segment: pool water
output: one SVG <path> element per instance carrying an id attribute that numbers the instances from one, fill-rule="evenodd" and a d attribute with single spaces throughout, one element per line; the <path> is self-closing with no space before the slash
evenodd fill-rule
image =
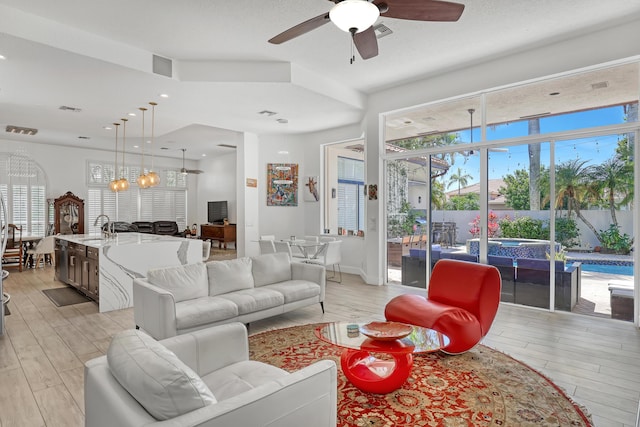
<path id="1" fill-rule="evenodd" d="M 633 276 L 633 266 L 610 265 L 604 264 L 588 264 L 582 263 L 581 267 L 583 271 L 593 272 L 597 272 L 611 274 L 618 274 L 622 275 Z"/>

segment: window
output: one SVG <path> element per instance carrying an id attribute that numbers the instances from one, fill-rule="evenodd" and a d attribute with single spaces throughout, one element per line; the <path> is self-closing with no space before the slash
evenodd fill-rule
<path id="1" fill-rule="evenodd" d="M 338 226 L 344 229 L 357 231 L 364 228 L 364 161 L 352 158 L 338 157 Z"/>
<path id="2" fill-rule="evenodd" d="M 18 157 L 29 163 L 28 169 L 23 169 L 28 173 L 14 173 L 19 171 L 13 170 L 12 176 L 9 175 L 9 164 L 12 154 L 0 155 L 0 192 L 6 203 L 8 217 L 6 221 L 22 227 L 24 233 L 31 233 L 35 235 L 45 235 L 46 225 L 46 181 L 44 172 L 34 161 L 24 154 Z M 15 163 L 10 167 L 15 168 Z"/>
<path id="3" fill-rule="evenodd" d="M 92 219 L 101 214 L 106 214 L 113 221 L 135 222 L 133 221 L 175 220 L 181 230 L 186 228 L 186 210 L 187 200 L 186 177 L 177 171 L 171 170 L 161 172 L 161 184 L 155 188 L 139 189 L 135 183 L 140 169 L 136 167 L 126 167 L 124 174 L 131 184 L 128 191 L 116 193 L 111 192 L 106 185 L 113 179 L 114 173 L 113 165 L 94 162 L 89 163 L 87 215 L 89 219 L 89 232 L 96 233 L 100 231 L 98 226 L 93 226 Z"/>

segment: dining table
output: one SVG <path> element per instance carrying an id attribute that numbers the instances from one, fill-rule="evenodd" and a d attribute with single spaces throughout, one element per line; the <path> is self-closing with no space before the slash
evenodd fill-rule
<path id="1" fill-rule="evenodd" d="M 33 234 L 28 232 L 22 234 L 23 254 L 23 265 L 26 267 L 33 268 L 34 259 L 28 254 L 29 249 L 34 249 L 38 242 L 44 238 L 44 236 L 40 234 Z"/>
<path id="2" fill-rule="evenodd" d="M 284 240 L 293 248 L 297 248 L 305 259 L 309 260 L 311 259 L 315 259 L 322 254 L 326 245 L 326 242 L 317 242 L 300 239 L 291 239 L 289 240 Z"/>

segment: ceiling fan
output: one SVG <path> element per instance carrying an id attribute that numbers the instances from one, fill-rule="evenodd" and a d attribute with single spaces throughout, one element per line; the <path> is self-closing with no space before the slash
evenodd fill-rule
<path id="1" fill-rule="evenodd" d="M 330 11 L 310 19 L 292 27 L 269 40 L 273 44 L 280 44 L 320 27 L 330 21 L 344 31 L 351 33 L 354 44 L 363 59 L 369 59 L 378 55 L 378 47 L 376 35 L 373 26 L 379 16 L 406 20 L 451 22 L 459 19 L 465 7 L 463 4 L 437 0 L 329 0 L 335 4 Z"/>
<path id="2" fill-rule="evenodd" d="M 185 148 L 181 148 L 182 154 L 182 168 L 180 169 L 180 173 L 184 175 L 191 174 L 199 174 L 204 173 L 204 171 L 197 169 L 186 169 L 185 166 L 185 154 L 186 150 Z"/>

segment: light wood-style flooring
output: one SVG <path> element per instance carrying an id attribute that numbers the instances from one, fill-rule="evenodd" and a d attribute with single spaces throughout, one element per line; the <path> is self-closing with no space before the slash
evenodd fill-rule
<path id="1" fill-rule="evenodd" d="M 63 285 L 53 279 L 53 267 L 29 269 L 21 273 L 12 271 L 5 283 L 5 290 L 11 294 L 10 310 L 12 314 L 6 317 L 6 333 L 0 340 L 0 426 L 55 426 L 74 427 L 84 425 L 83 363 L 106 352 L 112 336 L 119 331 L 134 327 L 132 309 L 103 313 L 98 312 L 97 305 L 92 302 L 57 308 L 40 290 Z M 629 322 L 564 313 L 555 313 L 501 304 L 495 323 L 484 344 L 509 354 L 545 374 L 561 387 L 577 402 L 587 407 L 598 427 L 634 427 L 640 392 L 640 332 Z M 404 293 L 423 293 L 418 289 L 392 285 L 379 287 L 364 284 L 359 277 L 345 274 L 342 284 L 327 282 L 326 313 L 322 315 L 319 304 L 249 325 L 251 334 L 271 329 L 316 322 L 356 319 L 383 320 L 383 307 L 393 296 Z"/>

